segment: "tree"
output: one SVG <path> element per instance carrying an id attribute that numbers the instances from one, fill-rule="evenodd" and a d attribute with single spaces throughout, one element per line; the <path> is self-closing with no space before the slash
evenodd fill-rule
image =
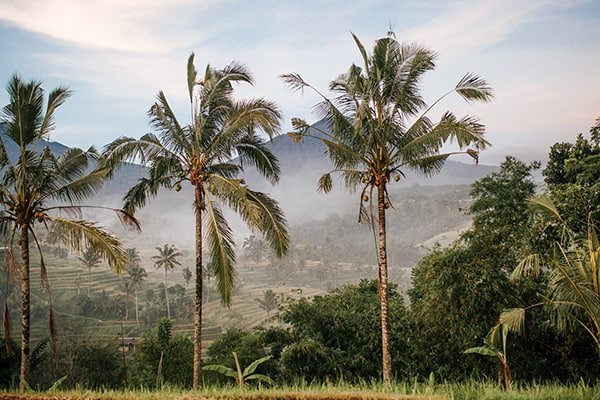
<path id="1" fill-rule="evenodd" d="M 86 152 L 76 148 L 70 149 L 59 156 L 53 154 L 45 140 L 54 127 L 54 113 L 72 94 L 66 87 L 59 87 L 51 91 L 45 100 L 44 92 L 39 81 L 24 82 L 17 74 L 9 80 L 7 87 L 10 102 L 2 110 L 1 114 L 7 128 L 5 141 L 16 144 L 19 156 L 13 160 L 8 157 L 5 142 L 0 140 L 0 169 L 4 172 L 0 178 L 0 232 L 11 236 L 10 248 L 14 246 L 15 236 L 21 252 L 20 282 L 21 288 L 21 338 L 20 391 L 25 389 L 29 371 L 30 307 L 30 238 L 34 242 L 40 255 L 41 280 L 45 289 L 50 294 L 44 258 L 35 228 L 39 226 L 51 230 L 56 240 L 79 252 L 90 247 L 107 261 L 110 268 L 119 273 L 124 268 L 126 257 L 121 242 L 109 232 L 83 218 L 82 211 L 85 206 L 79 203 L 94 194 L 101 187 L 110 170 L 105 167 L 93 166 L 93 162 L 99 156 L 93 148 Z M 139 229 L 138 222 L 123 210 L 109 209 L 117 213 L 121 221 Z M 55 318 L 50 299 L 50 332 L 53 339 L 53 347 L 56 355 L 56 337 Z"/>
<path id="2" fill-rule="evenodd" d="M 189 285 L 189 281 L 190 282 L 193 275 L 192 272 L 189 267 L 185 267 L 182 271 L 183 277 L 187 288 L 187 285 Z"/>
<path id="3" fill-rule="evenodd" d="M 488 101 L 492 99 L 492 91 L 486 81 L 468 72 L 455 87 L 428 106 L 421 96 L 419 84 L 424 73 L 435 68 L 436 55 L 432 51 L 416 44 L 400 44 L 392 34 L 376 41 L 372 53 L 368 54 L 363 45 L 356 36 L 352 35 L 362 57 L 363 66 L 352 64 L 348 71 L 331 82 L 329 88 L 337 97 L 330 99 L 294 73 L 281 76 L 293 91 L 311 89 L 324 99 L 317 107 L 319 114 L 323 116 L 330 126 L 330 130 L 314 130 L 304 120 L 292 119 L 294 131 L 290 133 L 293 140 L 301 140 L 305 137 L 315 137 L 323 142 L 336 169 L 321 176 L 318 186 L 320 191 L 329 192 L 333 187 L 332 173 L 342 173 L 345 185 L 352 192 L 360 188 L 360 220 L 369 221 L 378 232 L 378 275 L 379 281 L 383 374 L 384 381 L 389 382 L 392 378 L 388 315 L 388 279 L 386 233 L 386 209 L 391 206 L 388 189 L 391 180 L 399 181 L 404 175 L 404 170 L 414 170 L 429 176 L 439 171 L 448 157 L 463 152 L 477 159 L 478 152 L 489 144 L 484 138 L 484 126 L 471 116 L 459 118 L 446 111 L 436 124 L 427 116 L 428 112 L 446 96 L 456 93 L 467 101 Z M 443 144 L 455 140 L 462 151 L 441 153 Z M 373 191 L 376 196 L 376 220 L 373 208 Z M 362 203 L 370 203 L 369 209 Z"/>
<path id="4" fill-rule="evenodd" d="M 482 336 L 495 324 L 502 310 L 519 304 L 526 299 L 535 297 L 535 289 L 531 290 L 524 284 L 522 288 L 510 282 L 509 275 L 525 252 L 522 248 L 529 242 L 531 221 L 528 199 L 534 194 L 536 187 L 531 173 L 540 165 L 536 163 L 527 164 L 508 156 L 502 163 L 499 170 L 479 180 L 472 185 L 470 193 L 473 199 L 468 211 L 473 220 L 472 227 L 449 247 L 435 247 L 412 269 L 412 287 L 409 291 L 411 310 L 416 333 L 413 341 L 415 365 L 426 368 L 413 372 L 425 376 L 432 372 L 443 379 L 458 379 L 473 373 L 477 376 L 492 372 L 488 365 L 475 358 L 465 358 L 460 355 L 465 349 L 479 344 Z"/>
<path id="5" fill-rule="evenodd" d="M 132 292 L 134 292 L 135 301 L 136 321 L 139 326 L 138 300 L 137 295 L 137 291 L 143 284 L 143 280 L 147 279 L 147 272 L 140 266 L 141 260 L 139 253 L 135 248 L 126 248 L 127 260 L 127 276 L 123 277 L 124 290 L 126 295 L 125 314 L 125 319 L 128 320 L 129 312 L 129 297 Z"/>
<path id="6" fill-rule="evenodd" d="M 92 292 L 91 291 L 91 269 L 96 266 L 100 264 L 101 258 L 97 251 L 89 246 L 83 253 L 82 257 L 77 257 L 84 267 L 88 269 L 88 293 Z"/>
<path id="7" fill-rule="evenodd" d="M 308 381 L 322 382 L 342 377 L 347 382 L 375 379 L 382 374 L 380 346 L 380 331 L 373 328 L 378 328 L 381 321 L 377 312 L 379 308 L 378 285 L 376 281 L 363 280 L 359 284 L 344 286 L 324 296 L 316 296 L 311 300 L 303 298 L 292 302 L 280 312 L 280 316 L 283 322 L 290 325 L 290 342 L 285 344 L 281 359 L 281 368 L 286 378 L 292 379 L 301 377 Z M 392 352 L 399 355 L 394 361 L 395 368 L 407 364 L 406 360 L 413 356 L 408 354 L 408 345 L 407 334 L 410 328 L 402 297 L 392 283 L 390 287 L 390 315 Z M 403 378 L 408 378 L 413 371 L 400 371 Z"/>
<path id="8" fill-rule="evenodd" d="M 128 275 L 126 278 L 126 283 L 129 290 L 133 290 L 134 294 L 135 306 L 135 312 L 136 322 L 139 326 L 139 320 L 138 297 L 138 291 L 142 288 L 147 277 L 147 273 L 145 269 L 138 265 L 134 264 L 128 270 Z"/>
<path id="9" fill-rule="evenodd" d="M 586 139 L 582 134 L 578 135 L 574 143 L 563 142 L 554 144 L 550 149 L 548 163 L 543 172 L 550 196 L 562 217 L 570 228 L 579 235 L 585 235 L 587 231 L 588 218 L 591 213 L 595 221 L 600 220 L 600 123 L 600 118 L 590 130 L 591 140 Z"/>
<path id="10" fill-rule="evenodd" d="M 268 252 L 267 246 L 265 242 L 254 235 L 250 235 L 249 237 L 245 238 L 243 244 L 244 254 L 246 257 L 254 262 L 255 266 L 259 266 L 259 265 L 263 260 L 265 256 Z"/>
<path id="11" fill-rule="evenodd" d="M 141 207 L 162 188 L 180 190 L 186 181 L 193 187 L 196 224 L 195 300 L 194 325 L 194 363 L 193 386 L 198 387 L 200 380 L 201 358 L 202 286 L 202 267 L 203 235 L 206 240 L 223 303 L 229 306 L 235 283 L 235 255 L 232 231 L 222 212 L 222 206 L 226 205 L 239 214 L 249 227 L 264 234 L 267 240 L 280 257 L 286 253 L 289 241 L 285 218 L 277 202 L 265 194 L 251 189 L 238 176 L 246 165 L 253 166 L 272 183 L 277 183 L 280 171 L 279 163 L 258 133 L 263 130 L 270 138 L 279 130 L 280 112 L 274 103 L 265 99 L 238 100 L 233 98 L 233 83 L 253 83 L 251 75 L 243 65 L 233 63 L 219 70 L 208 66 L 203 77 L 197 76 L 193 52 L 187 62 L 187 80 L 192 122 L 187 125 L 180 124 L 162 91 L 158 94 L 156 102 L 149 111 L 150 122 L 159 135 L 147 134 L 138 139 L 121 137 L 105 148 L 105 160 L 108 166 L 116 166 L 124 160 L 139 160 L 150 166 L 149 176 L 140 180 L 124 197 L 125 209 L 132 212 Z"/>
<path id="12" fill-rule="evenodd" d="M 131 356 L 131 383 L 133 388 L 142 386 L 151 388 L 166 385 L 182 387 L 188 387 L 192 384 L 193 343 L 186 336 L 172 334 L 171 321 L 163 317 L 157 321 L 153 329 L 145 333 L 141 342 Z"/>
<path id="13" fill-rule="evenodd" d="M 270 289 L 265 291 L 262 298 L 256 298 L 255 300 L 263 310 L 265 310 L 268 317 L 272 310 L 277 309 L 278 303 L 277 296 L 274 291 Z"/>
<path id="14" fill-rule="evenodd" d="M 165 244 L 162 248 L 157 246 L 156 249 L 159 253 L 151 258 L 156 261 L 154 264 L 156 268 L 164 268 L 164 287 L 165 297 L 167 309 L 167 318 L 171 318 L 169 299 L 168 292 L 167 278 L 168 270 L 173 269 L 177 266 L 179 266 L 182 264 L 176 259 L 181 256 L 181 254 L 174 245 L 169 245 Z"/>

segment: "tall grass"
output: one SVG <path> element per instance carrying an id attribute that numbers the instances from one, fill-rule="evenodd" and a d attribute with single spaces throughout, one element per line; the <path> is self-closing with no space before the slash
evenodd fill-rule
<path id="1" fill-rule="evenodd" d="M 436 384 L 431 379 L 428 383 L 412 382 L 402 382 L 389 385 L 365 382 L 357 384 L 334 383 L 328 384 L 302 384 L 274 387 L 264 387 L 210 386 L 194 391 L 171 387 L 166 387 L 158 391 L 140 388 L 121 391 L 110 390 L 92 391 L 80 389 L 48 392 L 28 392 L 21 398 L 34 399 L 65 399 L 132 400 L 136 399 L 145 400 L 207 399 L 230 400 L 397 400 L 405 399 L 460 400 L 600 400 L 600 388 L 582 383 L 574 385 L 548 384 L 538 384 L 516 385 L 510 390 L 503 390 L 495 383 L 472 381 L 461 383 L 444 383 Z M 20 398 L 17 394 L 9 392 L 0 392 L 0 399 L 16 399 Z"/>

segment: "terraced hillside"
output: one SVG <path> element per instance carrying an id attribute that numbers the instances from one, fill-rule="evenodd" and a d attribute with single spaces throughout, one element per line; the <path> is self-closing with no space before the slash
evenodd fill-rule
<path id="1" fill-rule="evenodd" d="M 152 326 L 136 323 L 132 310 L 133 298 L 130 298 L 130 311 L 128 320 L 116 319 L 104 319 L 95 315 L 81 316 L 81 304 L 77 303 L 83 294 L 96 295 L 123 305 L 125 298 L 122 276 L 112 272 L 107 265 L 102 264 L 92 268 L 90 272 L 82 266 L 76 255 L 69 254 L 65 259 L 46 254 L 45 259 L 59 333 L 61 340 L 97 339 L 113 340 L 117 341 L 120 337 L 140 337 Z M 240 285 L 230 308 L 223 307 L 219 299 L 212 281 L 209 290 L 210 299 L 205 303 L 204 310 L 203 340 L 205 349 L 229 327 L 250 328 L 271 322 L 265 310 L 261 309 L 257 301 L 269 287 L 257 284 L 251 285 Z M 32 339 L 34 343 L 45 339 L 49 336 L 48 321 L 49 298 L 41 283 L 39 258 L 33 258 L 32 263 Z M 303 287 L 278 286 L 274 290 L 280 304 L 301 297 L 310 297 L 325 293 L 322 289 Z M 173 333 L 191 336 L 193 332 L 193 320 L 190 314 L 189 318 L 173 318 Z M 149 276 L 144 289 L 152 289 L 156 291 L 163 278 L 162 272 L 148 267 Z M 19 330 L 17 307 L 14 303 L 12 331 L 13 337 L 18 337 Z M 184 284 L 181 271 L 174 271 L 169 278 L 169 285 Z M 255 273 L 253 281 L 265 281 L 264 272 Z M 17 293 L 16 282 L 11 282 L 11 291 L 13 298 Z M 186 287 L 186 297 L 193 298 L 193 287 Z M 145 295 L 140 293 L 139 303 L 145 301 Z"/>

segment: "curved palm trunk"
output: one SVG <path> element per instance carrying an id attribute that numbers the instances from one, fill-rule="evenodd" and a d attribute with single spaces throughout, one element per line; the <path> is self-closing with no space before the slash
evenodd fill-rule
<path id="1" fill-rule="evenodd" d="M 378 239 L 378 248 L 379 292 L 381 312 L 381 323 L 383 374 L 383 380 L 387 383 L 391 382 L 392 378 L 392 371 L 389 334 L 388 305 L 388 280 L 387 257 L 386 234 L 385 207 L 385 183 L 381 183 L 377 185 L 378 195 L 378 226 L 379 230 Z"/>
<path id="2" fill-rule="evenodd" d="M 201 346 L 202 310 L 203 275 L 202 272 L 202 221 L 203 199 L 201 188 L 195 184 L 195 215 L 196 219 L 195 245 L 196 258 L 195 263 L 195 292 L 194 327 L 194 339 L 193 337 L 194 347 L 193 374 L 193 388 L 198 388 L 200 383 L 201 371 Z"/>
<path id="3" fill-rule="evenodd" d="M 171 317 L 170 308 L 169 298 L 168 296 L 167 281 L 167 265 L 165 265 L 164 287 L 167 310 L 167 316 L 170 320 Z"/>
<path id="4" fill-rule="evenodd" d="M 21 393 L 25 391 L 29 372 L 30 338 L 30 289 L 29 264 L 30 260 L 29 249 L 29 240 L 27 227 L 21 227 L 21 236 L 20 243 L 22 260 L 21 271 L 21 310 L 22 314 L 21 323 L 21 348 L 20 371 L 20 380 L 19 389 Z"/>

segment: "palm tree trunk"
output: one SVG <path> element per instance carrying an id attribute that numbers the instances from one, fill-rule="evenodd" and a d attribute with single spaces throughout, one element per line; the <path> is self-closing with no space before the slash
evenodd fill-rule
<path id="1" fill-rule="evenodd" d="M 194 332 L 194 350 L 193 373 L 193 388 L 199 388 L 201 373 L 201 346 L 202 310 L 203 274 L 202 273 L 202 212 L 204 207 L 201 189 L 199 185 L 195 185 L 195 215 L 196 219 L 195 245 L 196 258 L 195 267 L 196 276 L 195 289 Z"/>
<path id="2" fill-rule="evenodd" d="M 92 294 L 91 293 L 91 268 L 92 267 L 88 266 L 88 295 Z"/>
<path id="3" fill-rule="evenodd" d="M 139 325 L 139 316 L 138 303 L 138 299 L 137 288 L 135 291 L 135 310 L 136 324 Z"/>
<path id="4" fill-rule="evenodd" d="M 126 296 L 125 313 L 125 320 L 128 320 L 129 312 L 129 292 L 126 288 Z"/>
<path id="5" fill-rule="evenodd" d="M 378 192 L 378 226 L 379 230 L 378 245 L 379 292 L 381 312 L 382 357 L 382 361 L 383 379 L 386 384 L 392 381 L 392 371 L 390 347 L 389 334 L 388 305 L 388 280 L 387 257 L 386 234 L 385 207 L 385 183 L 383 182 L 378 184 L 377 188 Z"/>
<path id="6" fill-rule="evenodd" d="M 207 274 L 207 282 L 206 301 L 209 302 L 210 300 L 210 274 Z"/>
<path id="7" fill-rule="evenodd" d="M 29 261 L 30 263 L 28 230 L 27 226 L 22 226 L 20 243 L 22 260 L 21 271 L 21 310 L 22 314 L 21 321 L 21 348 L 20 371 L 20 380 L 19 389 L 22 394 L 25 390 L 29 372 L 30 338 L 30 290 Z"/>
<path id="8" fill-rule="evenodd" d="M 165 263 L 165 268 L 164 285 L 165 297 L 167 309 L 167 316 L 170 320 L 171 316 L 170 311 L 170 306 L 168 294 L 167 285 L 167 266 Z"/>

